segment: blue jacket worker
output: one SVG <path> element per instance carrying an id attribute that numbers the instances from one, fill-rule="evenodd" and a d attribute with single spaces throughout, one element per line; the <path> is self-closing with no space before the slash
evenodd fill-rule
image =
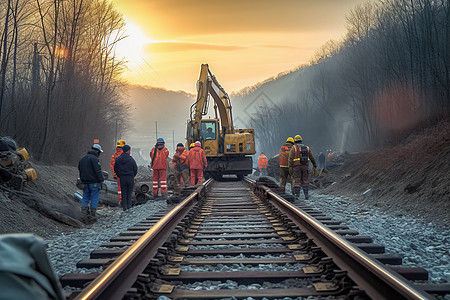
<path id="1" fill-rule="evenodd" d="M 131 148 L 128 144 L 122 147 L 123 152 L 116 160 L 114 168 L 114 171 L 120 179 L 120 184 L 122 192 L 122 205 L 123 211 L 130 209 L 132 205 L 132 196 L 134 185 L 134 178 L 137 173 L 137 165 L 130 153 Z"/>
<path id="2" fill-rule="evenodd" d="M 83 217 L 83 222 L 90 218 L 95 222 L 96 221 L 95 217 L 98 204 L 99 200 L 99 192 L 101 188 L 101 184 L 104 180 L 104 177 L 102 173 L 99 158 L 100 153 L 104 151 L 99 144 L 94 144 L 87 154 L 80 159 L 78 166 L 80 179 L 84 185 L 83 196 L 81 206 L 81 210 Z"/>

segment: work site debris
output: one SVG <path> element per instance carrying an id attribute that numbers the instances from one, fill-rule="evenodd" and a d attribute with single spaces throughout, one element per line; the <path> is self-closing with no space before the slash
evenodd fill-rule
<path id="1" fill-rule="evenodd" d="M 30 181 L 35 180 L 37 177 L 36 171 L 32 168 L 28 160 L 31 157 L 24 147 L 18 147 L 16 142 L 11 137 L 0 137 L 0 184 L 4 184 L 13 188 L 19 190 Z"/>

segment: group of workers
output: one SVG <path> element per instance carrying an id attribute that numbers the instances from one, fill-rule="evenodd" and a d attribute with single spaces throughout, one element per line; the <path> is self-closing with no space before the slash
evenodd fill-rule
<path id="1" fill-rule="evenodd" d="M 292 137 L 287 138 L 286 143 L 282 145 L 279 154 L 280 180 L 280 187 L 285 188 L 287 182 L 291 179 L 293 188 L 292 193 L 296 198 L 300 198 L 300 193 L 303 189 L 305 199 L 309 199 L 309 164 L 312 163 L 313 167 L 314 176 L 318 176 L 317 163 L 309 147 L 303 144 L 303 140 L 300 135 L 296 135 L 293 139 Z M 258 167 L 260 171 L 260 175 L 267 175 L 268 159 L 262 152 L 258 159 Z"/>
<path id="2" fill-rule="evenodd" d="M 96 142 L 86 154 L 80 159 L 78 167 L 81 181 L 84 184 L 83 195 L 81 203 L 82 221 L 88 218 L 95 221 L 96 211 L 99 200 L 99 192 L 101 188 L 101 184 L 104 180 L 100 165 L 99 156 L 103 151 L 100 145 Z M 186 150 L 183 144 L 179 143 L 172 159 L 177 187 L 185 187 L 189 182 L 191 186 L 203 183 L 203 171 L 207 166 L 207 161 L 205 153 L 199 140 L 189 146 L 190 150 Z M 130 154 L 132 148 L 123 140 L 119 140 L 116 145 L 116 152 L 111 156 L 110 165 L 114 178 L 117 182 L 118 197 L 124 212 L 132 207 L 132 196 L 134 185 L 134 178 L 137 174 L 137 166 L 136 162 Z M 150 167 L 153 171 L 153 188 L 152 190 L 154 197 L 158 197 L 159 188 L 164 199 L 167 191 L 167 174 L 169 151 L 165 146 L 165 142 L 163 138 L 158 138 L 156 144 L 152 149 L 150 153 L 151 163 Z"/>
<path id="3" fill-rule="evenodd" d="M 289 137 L 281 147 L 279 154 L 280 180 L 280 187 L 285 188 L 287 182 L 292 181 L 292 192 L 296 198 L 300 197 L 301 190 L 303 190 L 305 198 L 309 200 L 309 163 L 313 165 L 314 176 L 318 176 L 317 163 L 309 147 L 303 144 L 302 136 L 297 135 L 293 138 Z M 100 165 L 99 156 L 103 151 L 99 144 L 94 144 L 88 152 L 79 162 L 80 179 L 85 184 L 81 206 L 82 216 L 90 216 L 95 219 L 96 210 L 98 203 L 101 184 L 104 180 Z M 191 186 L 203 183 L 203 171 L 207 166 L 207 159 L 200 142 L 196 141 L 190 145 L 189 150 L 185 149 L 183 144 L 179 143 L 172 159 L 176 181 L 175 185 L 179 188 L 186 186 L 189 182 Z M 111 156 L 110 166 L 115 179 L 118 185 L 118 197 L 124 211 L 130 209 L 135 177 L 137 173 L 137 164 L 130 154 L 131 148 L 124 140 L 118 140 L 116 147 L 116 152 Z M 153 168 L 153 186 L 152 190 L 154 197 L 158 197 L 159 188 L 164 199 L 167 191 L 167 175 L 169 151 L 165 146 L 164 138 L 158 138 L 156 144 L 150 152 L 151 163 L 149 167 Z M 267 175 L 268 158 L 262 153 L 257 160 L 261 176 Z M 322 152 L 319 156 L 320 167 L 324 169 L 324 156 Z"/>

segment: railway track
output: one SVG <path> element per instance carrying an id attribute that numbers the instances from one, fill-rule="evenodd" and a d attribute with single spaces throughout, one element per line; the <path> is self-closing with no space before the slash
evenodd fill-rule
<path id="1" fill-rule="evenodd" d="M 103 249 L 92 251 L 90 259 L 79 262 L 76 266 L 86 268 L 104 268 L 102 273 L 76 274 L 66 274 L 61 279 L 62 284 L 84 289 L 71 294 L 71 298 L 82 299 L 155 299 L 162 295 L 174 299 L 260 298 L 279 299 L 286 297 L 347 297 L 351 299 L 429 299 L 438 294 L 449 294 L 449 285 L 431 285 L 424 283 L 429 275 L 422 268 L 401 267 L 401 256 L 384 253 L 384 246 L 373 244 L 370 237 L 360 235 L 355 231 L 321 213 L 303 205 L 296 206 L 278 194 L 277 187 L 268 182 L 239 181 L 219 182 L 208 180 L 169 212 L 143 220 L 103 245 Z"/>

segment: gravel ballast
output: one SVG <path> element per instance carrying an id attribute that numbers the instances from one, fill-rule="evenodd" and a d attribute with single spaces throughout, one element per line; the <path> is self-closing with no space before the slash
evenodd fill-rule
<path id="1" fill-rule="evenodd" d="M 339 220 L 362 235 L 370 235 L 375 242 L 386 247 L 386 253 L 396 253 L 402 256 L 404 265 L 422 267 L 429 271 L 430 282 L 446 283 L 450 281 L 450 261 L 449 257 L 450 241 L 450 229 L 439 227 L 432 223 L 425 223 L 419 219 L 412 216 L 396 215 L 385 212 L 375 206 L 368 207 L 353 201 L 352 198 L 322 195 L 312 192 L 309 200 L 302 200 L 301 202 L 322 211 L 335 220 Z M 69 234 L 62 234 L 47 240 L 48 248 L 48 254 L 58 276 L 68 273 L 75 273 L 99 271 L 98 269 L 76 269 L 76 263 L 81 260 L 89 258 L 90 252 L 99 248 L 101 244 L 142 220 L 166 208 L 166 201 L 151 201 L 144 205 L 133 207 L 129 212 L 123 213 L 120 208 L 106 208 L 98 213 L 102 214 L 91 228 L 85 228 Z M 190 246 L 190 249 L 253 248 L 265 248 L 284 247 L 280 244 L 259 244 L 255 245 L 248 245 Z M 228 282 L 209 282 L 206 287 L 199 284 L 192 286 L 187 284 L 184 288 L 205 289 L 224 289 L 230 283 L 229 288 L 234 288 L 235 283 Z M 226 271 L 233 271 L 235 266 L 237 271 L 241 265 L 231 266 L 209 266 L 203 270 Z M 280 266 L 263 265 L 261 270 L 270 271 L 277 271 Z M 202 271 L 194 268 L 187 267 L 191 271 Z M 238 288 L 263 288 L 262 287 L 248 287 L 242 286 Z M 290 284 L 283 284 L 279 287 L 290 287 Z M 255 266 L 244 266 L 251 269 Z M 220 255 L 213 258 L 221 258 Z"/>
<path id="2" fill-rule="evenodd" d="M 385 246 L 386 253 L 395 253 L 403 257 L 403 265 L 408 266 L 415 266 L 425 268 L 429 273 L 429 281 L 436 283 L 446 283 L 450 282 L 450 228 L 444 228 L 432 223 L 426 223 L 421 219 L 413 216 L 409 216 L 384 212 L 376 206 L 369 206 L 360 204 L 347 197 L 342 197 L 326 195 L 322 195 L 312 192 L 309 200 L 303 200 L 303 192 L 301 196 L 301 202 L 319 210 L 335 220 L 341 221 L 351 229 L 356 230 L 362 235 L 367 235 L 372 237 L 375 243 Z"/>
<path id="3" fill-rule="evenodd" d="M 132 207 L 129 211 L 123 212 L 121 208 L 117 207 L 106 207 L 102 210 L 98 210 L 98 221 L 92 225 L 92 228 L 84 228 L 71 233 L 66 234 L 62 233 L 61 235 L 46 240 L 48 255 L 57 275 L 61 276 L 67 273 L 89 273 L 99 271 L 99 269 L 77 269 L 76 264 L 78 261 L 89 258 L 91 252 L 99 248 L 101 244 L 109 241 L 111 237 L 115 236 L 144 219 L 157 213 L 167 207 L 166 200 L 149 200 L 146 204 Z"/>

